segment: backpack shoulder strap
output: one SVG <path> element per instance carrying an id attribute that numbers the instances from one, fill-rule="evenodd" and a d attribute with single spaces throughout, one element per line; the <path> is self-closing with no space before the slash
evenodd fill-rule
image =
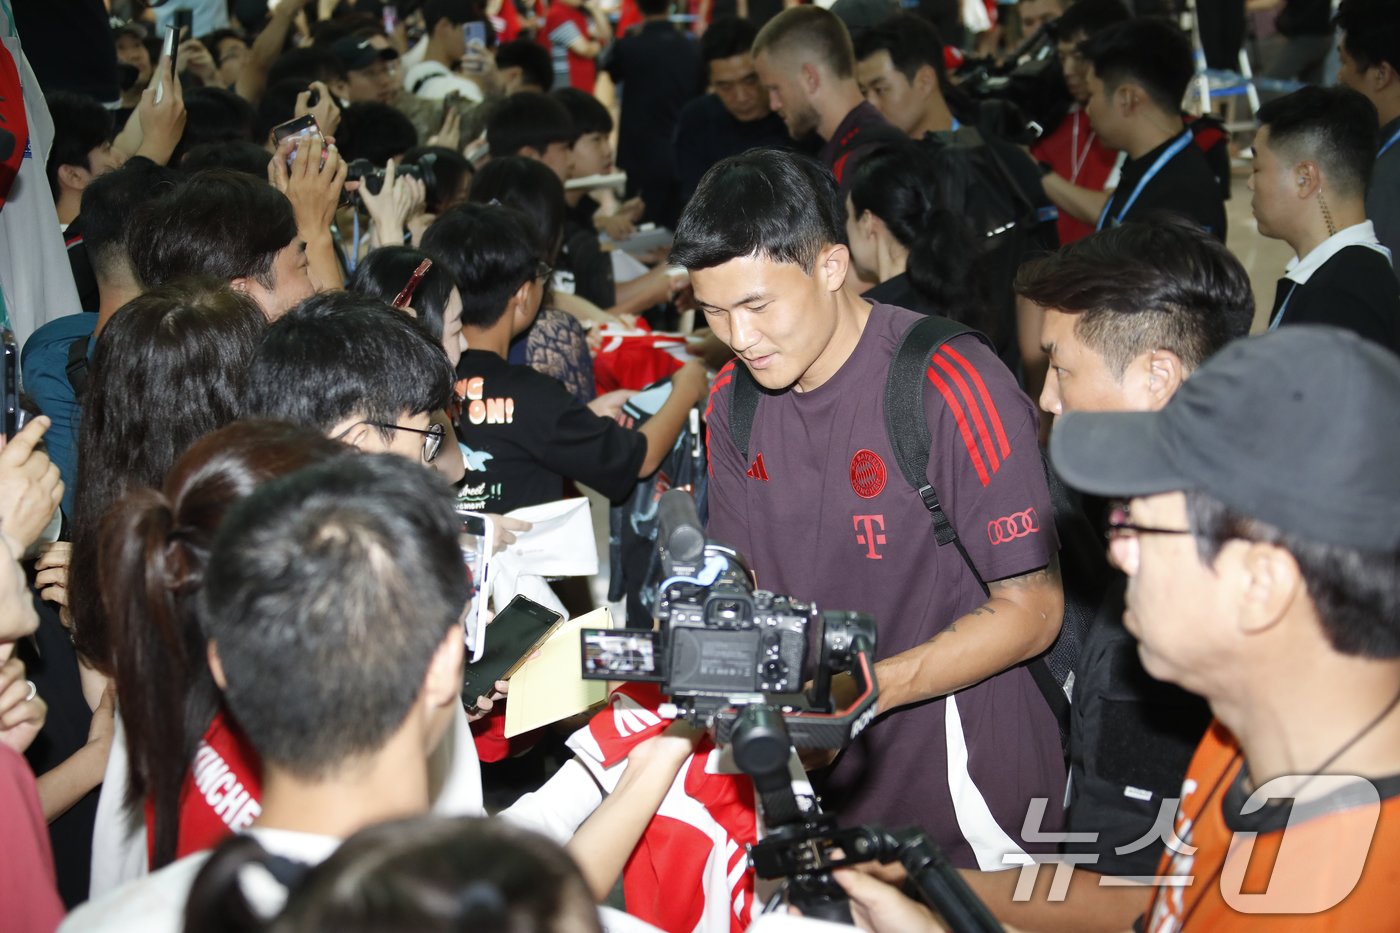
<path id="1" fill-rule="evenodd" d="M 762 391 L 747 368 L 737 358 L 734 362 L 729 409 L 729 426 L 731 438 L 740 454 L 742 462 L 748 463 L 748 449 L 755 413 L 762 394 Z"/>
<path id="2" fill-rule="evenodd" d="M 897 349 L 887 375 L 884 402 L 887 435 L 895 454 L 898 465 L 907 483 L 918 492 L 933 519 L 937 545 L 955 544 L 971 567 L 971 563 L 957 538 L 957 533 L 940 504 L 937 493 L 927 477 L 932 440 L 924 407 L 924 379 L 933 353 L 947 341 L 962 334 L 977 332 L 946 317 L 929 315 L 917 322 L 906 332 Z"/>

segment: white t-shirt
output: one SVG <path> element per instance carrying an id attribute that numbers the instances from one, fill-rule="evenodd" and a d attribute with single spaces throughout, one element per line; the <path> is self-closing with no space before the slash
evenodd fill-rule
<path id="1" fill-rule="evenodd" d="M 404 87 L 411 93 L 426 100 L 442 100 L 451 92 L 458 91 L 465 100 L 478 103 L 484 99 L 484 94 L 476 83 L 454 73 L 444 65 L 435 61 L 423 61 L 407 70 L 404 79 Z"/>

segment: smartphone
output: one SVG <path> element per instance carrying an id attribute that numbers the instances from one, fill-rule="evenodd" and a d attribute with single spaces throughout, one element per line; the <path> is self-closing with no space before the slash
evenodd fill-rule
<path id="1" fill-rule="evenodd" d="M 397 6 L 393 4 L 385 4 L 382 8 L 382 22 L 385 33 L 392 34 L 397 27 L 399 20 Z"/>
<path id="2" fill-rule="evenodd" d="M 462 62 L 463 69 L 473 72 L 484 72 L 486 68 L 485 56 L 487 55 L 487 36 L 486 23 L 482 21 L 466 22 L 463 27 L 466 47 L 466 53 Z"/>
<path id="3" fill-rule="evenodd" d="M 193 31 L 193 11 L 189 8 L 181 7 L 172 11 L 172 22 L 179 31 L 178 35 L 180 39 L 187 39 L 192 37 Z"/>
<path id="4" fill-rule="evenodd" d="M 0 338 L 3 342 L 3 372 L 0 372 L 0 406 L 4 406 L 0 414 L 3 418 L 3 429 L 6 439 L 12 438 L 22 427 L 25 419 L 19 400 L 19 351 L 13 332 L 8 328 L 4 328 L 0 333 Z"/>
<path id="5" fill-rule="evenodd" d="M 465 705 L 473 706 L 478 696 L 490 695 L 496 681 L 508 679 L 532 653 L 546 641 L 564 620 L 562 615 L 523 596 L 516 596 L 487 626 L 485 651 L 479 660 L 466 666 L 462 695 Z"/>
<path id="6" fill-rule="evenodd" d="M 484 648 L 484 627 L 480 623 L 482 613 L 490 594 L 490 557 L 494 533 L 494 525 L 490 517 L 481 513 L 465 511 L 459 513 L 461 520 L 460 544 L 464 561 L 469 575 L 471 588 L 471 603 L 463 620 L 465 641 L 469 663 L 480 661 Z"/>
<path id="7" fill-rule="evenodd" d="M 284 140 L 314 135 L 320 137 L 321 131 L 313 114 L 306 114 L 273 127 L 272 132 L 275 148 L 280 148 Z M 289 169 L 295 157 L 296 153 L 295 145 L 287 156 L 287 164 Z M 322 164 L 324 164 L 326 152 L 322 152 Z"/>
<path id="8" fill-rule="evenodd" d="M 174 74 L 174 60 L 180 31 L 178 27 L 172 24 L 166 27 L 166 31 L 163 41 L 160 59 L 157 66 L 155 102 L 160 103 L 163 99 L 165 88 L 166 73 Z M 169 62 L 169 67 L 164 63 Z"/>

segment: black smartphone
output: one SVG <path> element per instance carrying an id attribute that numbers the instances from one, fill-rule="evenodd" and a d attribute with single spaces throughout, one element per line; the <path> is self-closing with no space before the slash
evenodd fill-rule
<path id="1" fill-rule="evenodd" d="M 23 425 L 23 415 L 19 399 L 19 351 L 14 335 L 10 329 L 4 328 L 0 335 L 3 345 L 3 370 L 0 374 L 0 393 L 4 393 L 0 403 L 3 407 L 3 429 L 6 439 L 12 438 Z"/>
<path id="2" fill-rule="evenodd" d="M 466 666 L 462 697 L 467 706 L 472 707 L 479 696 L 490 695 L 497 680 L 507 680 L 532 653 L 546 641 L 564 619 L 562 615 L 523 596 L 516 596 L 484 629 L 485 648 L 479 660 Z"/>
<path id="3" fill-rule="evenodd" d="M 179 30 L 178 41 L 183 41 L 193 37 L 193 11 L 189 8 L 181 7 L 172 11 L 172 23 Z"/>

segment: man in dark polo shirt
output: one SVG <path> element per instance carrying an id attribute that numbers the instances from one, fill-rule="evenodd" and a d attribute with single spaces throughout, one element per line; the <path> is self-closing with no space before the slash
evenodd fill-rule
<path id="1" fill-rule="evenodd" d="M 679 112 L 674 135 L 674 154 L 682 202 L 688 201 L 706 171 L 723 158 L 759 147 L 791 148 L 793 144 L 780 117 L 773 113 L 755 67 L 751 50 L 758 28 L 748 20 L 727 17 L 714 20 L 700 39 L 699 50 L 708 78 L 710 93 L 691 101 Z"/>
<path id="2" fill-rule="evenodd" d="M 831 170 L 844 196 L 858 161 L 880 144 L 903 139 L 905 135 L 885 119 L 874 106 L 863 100 L 855 74 L 855 58 L 851 38 L 843 22 L 829 11 L 815 5 L 788 8 L 762 28 L 753 45 L 754 63 L 772 109 L 781 117 L 793 139 L 800 140 L 815 132 L 824 142 L 818 157 Z"/>
<path id="3" fill-rule="evenodd" d="M 1180 105 L 1194 71 L 1191 45 L 1178 28 L 1158 19 L 1134 19 L 1112 26 L 1086 40 L 1080 49 L 1089 66 L 1086 77 L 1090 96 L 1086 107 L 1093 129 L 1107 147 L 1123 150 L 1127 156 L 1117 187 L 1098 220 L 1097 230 L 1146 216 L 1162 209 L 1188 217 L 1223 241 L 1226 237 L 1226 217 L 1221 186 L 1202 151 L 1198 148 L 1181 115 Z"/>
<path id="4" fill-rule="evenodd" d="M 747 556 L 761 586 L 831 608 L 870 612 L 877 621 L 879 716 L 818 779 L 824 802 L 845 824 L 920 825 L 958 866 L 1005 869 L 1046 848 L 1021 833 L 1032 798 L 1063 799 L 1064 766 L 1055 719 L 1022 662 L 1044 651 L 1061 629 L 1062 597 L 1055 555 L 1059 545 L 1038 447 L 1036 411 L 1005 368 L 975 334 L 957 335 L 932 354 L 921 390 L 932 443 L 928 475 L 989 595 L 955 547 L 937 545 L 931 514 L 899 474 L 884 420 L 884 386 L 895 348 L 920 315 L 906 309 L 863 301 L 849 286 L 850 257 L 843 235 L 842 208 L 830 175 L 811 159 L 775 150 L 758 150 L 722 161 L 705 176 L 678 226 L 671 260 L 690 270 L 696 298 L 715 334 L 738 355 L 716 378 L 708 409 L 710 472 L 708 533 Z M 735 380 L 750 378 L 762 388 L 744 457 L 731 435 L 729 409 Z M 838 696 L 854 682 L 837 678 Z M 1059 825 L 1055 806 L 1046 821 Z"/>
<path id="5" fill-rule="evenodd" d="M 1365 194 L 1376 151 L 1377 129 L 1375 109 L 1362 95 L 1343 87 L 1307 88 L 1267 103 L 1259 112 L 1261 127 L 1255 139 L 1251 186 L 1253 211 L 1262 235 L 1286 241 L 1296 252 L 1277 288 L 1269 329 L 1292 324 L 1326 324 L 1349 329 L 1400 354 L 1400 289 L 1388 251 L 1378 240 L 1365 211 Z"/>
<path id="6" fill-rule="evenodd" d="M 1381 126 L 1379 145 L 1366 201 L 1367 218 L 1374 224 L 1377 237 L 1394 255 L 1400 251 L 1400 0 L 1344 0 L 1338 8 L 1336 24 L 1340 31 L 1338 81 L 1367 97 L 1376 108 Z"/>

